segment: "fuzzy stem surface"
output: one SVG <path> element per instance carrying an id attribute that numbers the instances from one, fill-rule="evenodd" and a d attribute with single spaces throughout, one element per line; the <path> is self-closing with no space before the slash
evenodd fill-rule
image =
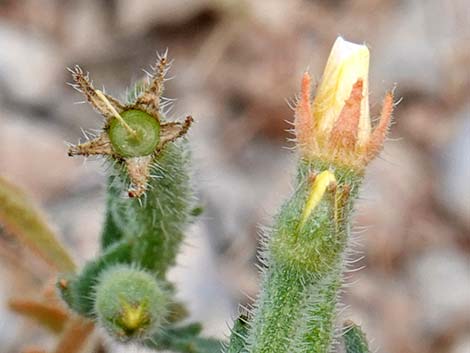
<path id="1" fill-rule="evenodd" d="M 255 353 L 329 353 L 334 338 L 337 297 L 342 281 L 343 260 L 349 233 L 349 216 L 357 190 L 360 184 L 361 176 L 350 170 L 329 165 L 316 161 L 300 161 L 294 193 L 281 208 L 265 246 L 263 257 L 267 267 L 262 279 L 262 290 L 257 302 L 253 320 L 246 340 L 247 344 L 244 352 Z M 335 182 L 330 185 L 324 184 L 323 189 L 319 191 L 315 178 L 320 175 L 324 176 L 326 171 L 334 176 Z M 317 196 L 313 192 L 321 195 L 313 210 L 305 210 L 311 200 Z"/>

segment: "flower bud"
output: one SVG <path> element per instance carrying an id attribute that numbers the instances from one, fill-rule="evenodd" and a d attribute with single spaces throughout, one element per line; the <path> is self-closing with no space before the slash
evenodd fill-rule
<path id="1" fill-rule="evenodd" d="M 360 45 L 346 41 L 342 38 L 338 37 L 334 44 L 328 59 L 324 72 L 313 103 L 313 116 L 319 131 L 327 134 L 331 132 L 341 113 L 345 104 L 351 93 L 353 86 L 358 80 L 362 81 L 362 98 L 360 104 L 360 110 L 358 140 L 364 141 L 370 133 L 370 122 L 368 98 L 369 51 L 366 45 Z"/>
<path id="2" fill-rule="evenodd" d="M 380 151 L 388 129 L 394 100 L 389 92 L 386 98 L 380 121 L 375 131 L 371 133 L 371 123 L 369 109 L 368 90 L 369 52 L 367 46 L 355 44 L 338 37 L 333 46 L 315 96 L 311 104 L 310 97 L 310 74 L 305 73 L 302 81 L 301 94 L 297 108 L 295 121 L 297 140 L 303 158 L 310 159 L 318 159 L 328 162 L 361 170 Z"/>
<path id="3" fill-rule="evenodd" d="M 105 327 L 109 334 L 120 341 L 125 341 L 144 339 L 154 334 L 160 327 L 167 313 L 167 299 L 166 294 L 152 274 L 124 265 L 115 265 L 101 274 L 96 289 L 95 311 L 100 324 Z"/>

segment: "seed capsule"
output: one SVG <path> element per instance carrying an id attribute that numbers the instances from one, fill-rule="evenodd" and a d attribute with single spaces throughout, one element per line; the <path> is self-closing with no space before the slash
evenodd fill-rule
<path id="1" fill-rule="evenodd" d="M 121 121 L 115 118 L 111 121 L 108 133 L 113 148 L 117 154 L 123 157 L 136 157 L 150 155 L 155 151 L 160 139 L 160 125 L 157 120 L 145 112 L 138 110 L 127 110 L 120 114 L 123 120 L 128 126 L 123 125 Z"/>

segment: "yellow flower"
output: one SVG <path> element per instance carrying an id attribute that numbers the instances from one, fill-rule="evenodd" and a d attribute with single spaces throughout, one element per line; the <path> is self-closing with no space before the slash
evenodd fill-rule
<path id="1" fill-rule="evenodd" d="M 380 151 L 388 129 L 393 105 L 393 98 L 390 92 L 386 96 L 380 121 L 375 130 L 371 131 L 368 96 L 369 51 L 367 46 L 351 43 L 338 36 L 334 44 L 329 57 L 313 103 L 310 102 L 310 92 L 311 80 L 309 74 L 305 73 L 302 81 L 301 96 L 297 107 L 295 120 L 297 140 L 302 156 L 307 159 L 319 159 L 336 164 L 348 166 L 360 170 Z"/>

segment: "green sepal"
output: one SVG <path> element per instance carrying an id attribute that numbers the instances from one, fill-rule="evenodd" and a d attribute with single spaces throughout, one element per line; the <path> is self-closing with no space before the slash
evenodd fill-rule
<path id="1" fill-rule="evenodd" d="M 190 211 L 190 215 L 193 217 L 198 217 L 203 214 L 204 210 L 204 207 L 202 206 L 196 206 Z"/>
<path id="2" fill-rule="evenodd" d="M 168 316 L 166 317 L 166 321 L 171 324 L 179 322 L 183 320 L 189 316 L 189 313 L 187 307 L 183 303 L 175 301 L 172 301 L 169 305 L 168 312 Z M 169 290 L 174 291 L 174 288 L 169 288 Z"/>
<path id="3" fill-rule="evenodd" d="M 61 290 L 64 299 L 74 311 L 86 317 L 95 318 L 95 298 L 94 293 L 98 278 L 102 271 L 115 264 L 131 264 L 131 254 L 132 246 L 130 241 L 122 241 L 111 246 L 96 259 L 86 264 L 78 276 L 69 279 L 69 283 L 65 291 L 61 289 L 60 280 L 58 285 Z"/>
<path id="4" fill-rule="evenodd" d="M 347 243 L 349 214 L 352 207 L 352 201 L 357 192 L 361 179 L 352 171 L 339 168 L 335 169 L 331 166 L 320 162 L 311 162 L 301 161 L 299 164 L 295 190 L 292 196 L 282 207 L 275 219 L 274 233 L 268 244 L 268 254 L 273 261 L 288 263 L 289 267 L 296 267 L 298 271 L 319 274 L 327 272 L 338 263 Z M 349 194 L 342 200 L 338 194 L 333 192 L 327 192 L 314 211 L 302 227 L 301 222 L 301 216 L 309 196 L 312 176 L 317 175 L 325 170 L 332 170 L 336 177 L 339 190 L 342 186 L 347 185 Z"/>
<path id="5" fill-rule="evenodd" d="M 346 353 L 370 353 L 370 351 L 367 340 L 366 336 L 359 325 L 357 325 L 351 321 L 347 321 L 344 325 L 344 329 L 345 331 L 343 335 L 344 344 Z"/>
<path id="6" fill-rule="evenodd" d="M 200 334 L 202 330 L 202 326 L 198 323 L 194 323 L 184 326 L 175 326 L 167 327 L 147 341 L 146 342 L 147 347 L 159 350 L 169 350 L 180 353 L 219 353 L 222 351 L 223 343 L 217 339 L 201 337 Z"/>
<path id="7" fill-rule="evenodd" d="M 71 284 L 77 279 L 78 275 L 74 273 L 63 273 L 58 276 L 56 283 L 56 287 L 60 296 L 65 303 L 73 310 L 77 311 L 75 306 L 74 299 L 72 292 Z"/>
<path id="8" fill-rule="evenodd" d="M 231 332 L 229 345 L 226 353 L 243 353 L 246 346 L 246 342 L 249 326 L 248 321 L 248 317 L 244 315 L 240 315 L 235 321 Z"/>

